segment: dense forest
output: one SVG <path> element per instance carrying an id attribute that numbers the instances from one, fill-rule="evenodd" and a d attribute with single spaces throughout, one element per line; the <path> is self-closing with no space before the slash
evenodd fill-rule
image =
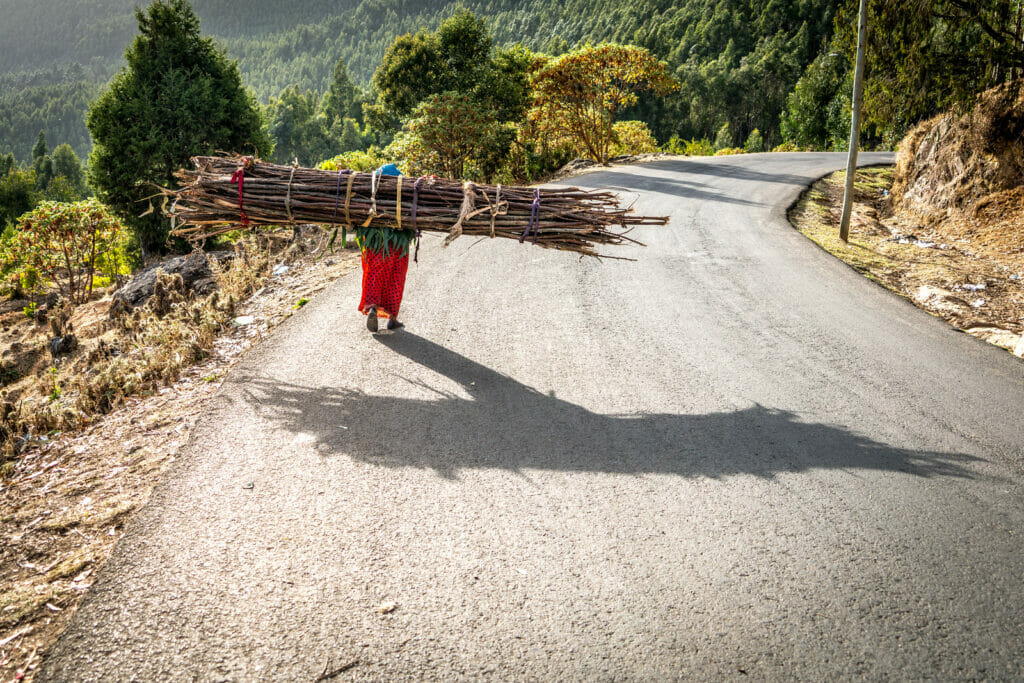
<path id="1" fill-rule="evenodd" d="M 779 142 L 779 114 L 787 94 L 830 36 L 836 0 L 774 0 L 767 2 L 724 0 L 692 0 L 680 3 L 663 0 L 585 0 L 553 1 L 470 0 L 460 3 L 485 21 L 498 46 L 520 42 L 535 51 L 557 54 L 587 42 L 611 41 L 642 46 L 667 63 L 685 86 L 667 102 L 640 102 L 637 115 L 647 120 L 658 138 L 713 136 L 726 120 L 731 124 L 733 143 L 742 143 L 752 128 L 759 128 L 769 141 Z M 365 88 L 394 36 L 434 26 L 457 10 L 457 3 L 438 0 L 356 0 L 337 2 L 276 3 L 265 0 L 241 3 L 218 0 L 197 0 L 192 4 L 203 23 L 203 33 L 215 36 L 231 57 L 237 59 L 245 82 L 263 103 L 292 86 L 321 93 L 327 91 L 337 59 L 343 59 L 353 80 Z M 0 149 L 26 161 L 37 132 L 42 128 L 52 140 L 67 141 L 83 158 L 90 148 L 84 125 L 84 102 L 123 62 L 122 53 L 135 31 L 132 0 L 96 0 L 72 3 L 13 0 L 0 29 L 0 62 L 9 70 L 0 77 Z"/>
<path id="2" fill-rule="evenodd" d="M 625 116 L 646 121 L 660 144 L 672 139 L 706 139 L 718 145 L 742 145 L 756 128 L 768 148 L 785 141 L 801 146 L 843 148 L 856 0 L 461 0 L 310 0 L 296 4 L 269 1 L 194 0 L 193 5 L 205 35 L 212 35 L 238 65 L 244 81 L 260 102 L 328 91 L 340 58 L 354 83 L 365 89 L 395 36 L 435 26 L 464 6 L 484 21 L 497 47 L 520 43 L 532 51 L 556 55 L 583 44 L 607 41 L 641 46 L 666 63 L 682 87 L 667 97 L 646 96 Z M 10 152 L 26 163 L 39 129 L 55 142 L 67 142 L 83 159 L 91 147 L 84 123 L 85 105 L 124 63 L 123 52 L 135 33 L 134 0 L 86 0 L 70 3 L 48 0 L 6 0 L 0 38 L 0 153 Z M 1013 75 L 1005 66 L 1020 60 L 1021 4 L 1012 0 L 871 0 L 874 51 L 869 53 L 868 142 L 892 144 L 910 124 L 983 88 Z"/>

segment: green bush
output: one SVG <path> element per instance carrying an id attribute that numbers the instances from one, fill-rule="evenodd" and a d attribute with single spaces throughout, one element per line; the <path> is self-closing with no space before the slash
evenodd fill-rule
<path id="1" fill-rule="evenodd" d="M 694 139 L 686 142 L 683 153 L 690 156 L 710 156 L 715 154 L 715 147 L 707 138 L 698 140 Z"/>
<path id="2" fill-rule="evenodd" d="M 322 162 L 317 167 L 322 170 L 330 170 L 334 171 L 348 169 L 361 172 L 370 172 L 375 170 L 386 162 L 380 150 L 375 147 L 371 147 L 365 151 L 352 151 L 343 153 Z"/>
<path id="3" fill-rule="evenodd" d="M 752 153 L 756 153 L 764 151 L 764 141 L 760 132 L 756 127 L 748 137 L 743 148 L 745 152 Z"/>

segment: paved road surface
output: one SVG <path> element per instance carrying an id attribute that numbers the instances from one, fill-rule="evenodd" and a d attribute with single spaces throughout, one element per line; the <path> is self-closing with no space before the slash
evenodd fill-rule
<path id="1" fill-rule="evenodd" d="M 314 680 L 323 670 L 352 665 L 335 679 L 517 679 L 806 678 L 1021 678 L 1024 674 L 1024 362 L 952 329 L 835 261 L 787 226 L 784 210 L 810 180 L 845 165 L 840 155 L 800 154 L 667 161 L 582 176 L 581 185 L 635 187 L 641 212 L 672 215 L 671 227 L 640 232 L 650 247 L 619 252 L 639 262 L 591 262 L 506 241 L 461 241 L 445 251 L 432 239 L 409 274 L 404 333 L 372 338 L 355 312 L 360 282 L 354 275 L 337 282 L 256 349 L 226 383 L 189 446 L 129 530 L 44 668 L 42 680 Z"/>

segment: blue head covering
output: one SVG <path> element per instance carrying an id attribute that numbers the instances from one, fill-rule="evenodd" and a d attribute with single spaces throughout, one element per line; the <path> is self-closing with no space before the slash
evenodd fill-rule
<path id="1" fill-rule="evenodd" d="M 378 170 L 379 175 L 393 176 L 400 176 L 402 175 L 397 166 L 392 163 L 388 163 L 390 164 L 382 165 Z"/>

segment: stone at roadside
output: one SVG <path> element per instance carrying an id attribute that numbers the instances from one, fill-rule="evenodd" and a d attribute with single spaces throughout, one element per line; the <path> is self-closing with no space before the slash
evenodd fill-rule
<path id="1" fill-rule="evenodd" d="M 74 334 L 68 334 L 61 337 L 56 337 L 50 340 L 49 347 L 51 354 L 55 357 L 72 352 L 78 347 L 78 340 Z"/>
<path id="2" fill-rule="evenodd" d="M 114 299 L 132 308 L 142 305 L 152 296 L 158 270 L 170 274 L 180 274 L 186 291 L 193 291 L 198 295 L 204 295 L 214 290 L 217 286 L 210 264 L 209 258 L 223 259 L 228 257 L 230 253 L 214 253 L 209 255 L 197 250 L 186 256 L 173 257 L 149 266 L 138 273 L 126 284 L 114 293 Z M 116 306 L 110 310 L 123 310 L 125 306 Z"/>

